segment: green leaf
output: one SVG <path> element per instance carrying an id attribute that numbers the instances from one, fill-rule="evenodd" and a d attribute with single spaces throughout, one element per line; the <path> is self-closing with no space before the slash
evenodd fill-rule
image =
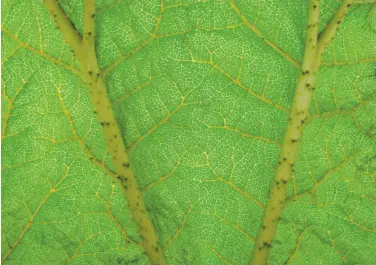
<path id="1" fill-rule="evenodd" d="M 96 0 L 65 0 L 58 2 L 72 24 L 56 26 L 55 18 L 41 0 L 3 0 L 2 8 L 2 264 L 150 264 L 151 255 L 148 235 L 157 234 L 160 247 L 156 251 L 171 264 L 246 264 L 265 255 L 268 264 L 376 264 L 376 237 L 376 6 L 374 0 L 321 0 L 304 1 L 198 0 Z M 142 194 L 139 204 L 145 203 L 146 213 L 141 219 L 134 218 L 136 200 L 125 187 L 124 177 L 128 174 L 138 181 L 134 189 Z M 119 156 L 123 155 L 128 163 L 126 152 L 116 155 L 109 136 L 120 131 L 117 141 L 126 146 L 131 168 L 123 175 L 119 173 Z M 114 130 L 100 124 L 112 116 L 112 109 L 116 119 Z M 266 220 L 274 223 L 270 216 L 275 216 L 276 233 L 262 227 Z M 293 139 L 288 129 L 301 120 L 299 114 L 304 118 L 301 126 L 293 131 L 298 137 Z M 88 8 L 96 8 L 94 24 L 88 23 Z M 101 70 L 99 77 L 90 77 L 91 66 Z M 139 230 L 149 220 L 152 225 L 147 232 Z M 300 88 L 308 102 L 304 105 L 299 97 Z M 304 114 L 296 113 L 296 104 L 305 108 Z M 102 85 L 91 87 L 90 82 L 105 80 Z M 256 254 L 259 247 L 256 242 L 265 243 L 260 255 Z M 318 25 L 306 28 L 316 16 Z M 338 31 L 331 36 L 328 29 L 337 27 Z M 283 150 L 291 152 L 284 163 Z M 113 105 L 107 109 L 104 103 L 108 98 Z M 95 28 L 91 35 L 84 29 Z M 83 50 L 78 36 L 83 36 Z M 270 240 L 262 241 L 266 233 Z M 308 83 L 313 86 L 303 90 Z"/>

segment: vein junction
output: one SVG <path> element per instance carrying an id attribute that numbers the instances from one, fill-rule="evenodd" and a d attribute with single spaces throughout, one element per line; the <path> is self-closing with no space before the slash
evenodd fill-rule
<path id="1" fill-rule="evenodd" d="M 84 31 L 82 36 L 76 31 L 69 19 L 56 0 L 45 0 L 44 3 L 54 19 L 64 38 L 71 48 L 80 65 L 83 78 L 86 84 L 99 121 L 103 129 L 103 133 L 117 173 L 116 181 L 118 181 L 124 192 L 133 218 L 137 226 L 138 231 L 142 239 L 142 245 L 151 264 L 157 264 L 161 265 L 166 264 L 163 248 L 158 239 L 155 229 L 151 220 L 148 215 L 144 202 L 143 195 L 138 186 L 136 179 L 136 175 L 130 164 L 129 159 L 120 131 L 119 126 L 115 118 L 110 100 L 107 91 L 105 82 L 98 64 L 95 48 L 95 37 L 96 33 L 95 28 L 96 4 L 96 0 L 84 0 Z"/>
<path id="2" fill-rule="evenodd" d="M 293 169 L 301 139 L 304 125 L 308 115 L 308 109 L 309 105 L 315 85 L 318 71 L 320 66 L 322 57 L 330 43 L 334 38 L 336 33 L 346 14 L 351 6 L 353 0 L 344 0 L 323 31 L 319 35 L 318 30 L 320 7 L 320 0 L 310 0 L 309 9 L 307 30 L 304 59 L 302 65 L 300 75 L 297 82 L 293 103 L 290 113 L 288 125 L 285 132 L 284 141 L 280 151 L 279 162 L 274 179 L 271 185 L 269 198 L 265 208 L 264 216 L 257 234 L 252 253 L 250 264 L 255 265 L 262 265 L 267 264 L 269 250 L 272 246 L 272 242 L 275 234 L 278 222 L 281 218 L 281 212 L 284 206 L 286 197 L 286 193 Z"/>

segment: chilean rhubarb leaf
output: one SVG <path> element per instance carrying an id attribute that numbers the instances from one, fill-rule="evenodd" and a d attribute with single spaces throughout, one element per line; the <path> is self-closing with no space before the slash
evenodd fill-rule
<path id="1" fill-rule="evenodd" d="M 258 264 L 376 264 L 376 6 L 374 0 L 131 0 L 2 0 L 2 264 L 9 264 Z"/>

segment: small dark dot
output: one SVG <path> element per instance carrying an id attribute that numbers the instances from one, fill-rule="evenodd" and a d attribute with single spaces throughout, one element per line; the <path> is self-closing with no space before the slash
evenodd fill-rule
<path id="1" fill-rule="evenodd" d="M 88 35 L 91 36 L 92 32 L 88 32 Z"/>
<path id="2" fill-rule="evenodd" d="M 106 124 L 103 122 L 99 123 L 103 126 Z"/>
<path id="3" fill-rule="evenodd" d="M 279 185 L 281 183 L 278 181 L 276 181 L 276 184 Z"/>
<path id="4" fill-rule="evenodd" d="M 285 157 L 284 156 L 283 161 L 286 161 L 288 159 Z"/>
<path id="5" fill-rule="evenodd" d="M 96 76 L 99 77 L 100 75 L 100 73 L 97 73 Z"/>
<path id="6" fill-rule="evenodd" d="M 313 5 L 313 8 L 317 8 L 317 5 Z"/>
<path id="7" fill-rule="evenodd" d="M 285 183 L 286 185 L 287 181 L 283 179 L 284 180 L 281 180 L 284 185 Z"/>
<path id="8" fill-rule="evenodd" d="M 310 87 L 310 83 L 309 85 L 307 82 L 306 87 Z"/>
<path id="9" fill-rule="evenodd" d="M 130 164 L 129 166 L 129 163 L 123 163 L 123 166 L 127 168 L 129 168 Z"/>
<path id="10" fill-rule="evenodd" d="M 157 247 L 155 247 L 155 251 L 157 251 L 158 253 L 159 249 L 158 247 Z"/>
<path id="11" fill-rule="evenodd" d="M 114 138 L 117 138 L 117 135 L 115 133 Z"/>
<path id="12" fill-rule="evenodd" d="M 95 16 L 95 14 L 91 14 L 93 15 L 90 17 L 94 18 Z"/>
<path id="13" fill-rule="evenodd" d="M 92 75 L 92 71 L 87 72 L 90 74 L 88 75 Z"/>
<path id="14" fill-rule="evenodd" d="M 106 122 L 106 125 L 109 126 L 111 124 L 108 122 Z"/>
<path id="15" fill-rule="evenodd" d="M 352 4 L 348 4 L 347 7 L 349 8 L 351 5 Z"/>
<path id="16" fill-rule="evenodd" d="M 296 143 L 298 141 L 296 139 L 292 139 L 291 141 L 292 143 Z"/>

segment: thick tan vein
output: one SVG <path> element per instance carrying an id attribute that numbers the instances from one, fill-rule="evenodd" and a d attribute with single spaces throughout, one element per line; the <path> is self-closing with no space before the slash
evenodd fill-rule
<path id="1" fill-rule="evenodd" d="M 75 140 L 80 144 L 82 148 L 86 153 L 89 157 L 92 163 L 101 168 L 106 172 L 106 174 L 113 178 L 114 180 L 118 180 L 116 178 L 116 172 L 112 171 L 112 170 L 105 166 L 105 164 L 96 157 L 87 146 L 85 142 L 78 134 L 73 121 L 67 108 L 66 107 L 62 97 L 60 87 L 57 88 L 59 100 L 64 114 L 68 120 Z"/>
<path id="2" fill-rule="evenodd" d="M 171 112 L 164 118 L 158 123 L 156 124 L 143 135 L 141 135 L 133 142 L 129 144 L 127 148 L 128 152 L 129 152 L 136 147 L 136 145 L 143 141 L 145 138 L 155 132 L 155 130 L 156 130 L 164 124 L 168 122 L 169 119 L 173 116 L 184 106 L 184 101 L 185 99 L 182 95 L 182 99 L 180 104 Z"/>
<path id="3" fill-rule="evenodd" d="M 101 70 L 103 76 L 106 76 L 109 72 L 126 59 L 133 55 L 135 53 L 139 51 L 150 43 L 155 39 L 157 38 L 157 32 L 159 28 L 161 22 L 162 16 L 165 10 L 164 4 L 164 0 L 161 0 L 160 5 L 160 13 L 156 21 L 156 23 L 155 27 L 153 31 L 147 40 L 137 46 L 128 53 L 122 56 L 115 61 L 113 62 L 109 65 Z"/>
<path id="4" fill-rule="evenodd" d="M 253 32 L 258 36 L 269 46 L 274 49 L 277 53 L 281 55 L 295 67 L 299 69 L 301 68 L 301 64 L 287 53 L 277 46 L 277 44 L 270 41 L 253 25 L 251 24 L 238 8 L 231 0 L 230 4 L 232 8 L 239 16 L 244 24 Z"/>
<path id="5" fill-rule="evenodd" d="M 142 240 L 141 243 L 149 260 L 153 264 L 166 264 L 163 247 L 160 243 L 154 226 L 147 212 L 142 193 L 139 189 L 134 169 L 129 160 L 129 156 L 124 143 L 119 126 L 115 118 L 108 92 L 107 86 L 98 63 L 96 48 L 96 21 L 95 23 L 96 4 L 96 0 L 84 0 L 84 31 L 82 36 L 74 30 L 71 22 L 58 2 L 54 0 L 45 0 L 44 4 L 57 24 L 65 40 L 73 50 L 80 66 L 86 84 L 89 91 L 91 101 L 94 107 L 99 121 L 102 126 L 102 132 L 107 144 L 108 150 L 113 159 L 112 161 L 117 173 L 117 180 L 114 179 L 120 186 L 127 200 L 131 215 L 135 222 L 138 231 Z"/>
<path id="6" fill-rule="evenodd" d="M 331 42 L 335 37 L 337 31 L 352 4 L 352 0 L 346 0 L 342 2 L 322 32 L 318 31 L 320 11 L 320 0 L 310 0 L 309 7 L 304 59 L 302 64 L 300 76 L 298 78 L 288 124 L 286 130 L 283 143 L 279 155 L 279 161 L 275 176 L 270 188 L 269 197 L 261 224 L 258 230 L 252 253 L 250 264 L 255 265 L 266 264 L 269 256 L 269 250 L 272 246 L 272 242 L 274 238 L 279 220 L 286 201 L 286 193 L 288 189 L 288 184 L 292 175 L 303 132 L 304 127 L 308 114 L 308 110 L 312 96 L 312 92 L 316 87 L 317 73 L 320 67 L 322 57 Z"/>
<path id="7" fill-rule="evenodd" d="M 25 48 L 35 54 L 40 56 L 49 61 L 57 65 L 66 69 L 74 74 L 78 76 L 82 79 L 82 76 L 80 71 L 73 67 L 64 63 L 49 55 L 28 45 L 28 44 L 23 42 L 15 36 L 12 34 L 6 29 L 2 27 L 1 26 L 1 30 L 14 40 L 21 46 Z"/>
<path id="8" fill-rule="evenodd" d="M 58 191 L 58 187 L 67 177 L 68 176 L 71 165 L 67 166 L 66 164 L 66 171 L 63 177 L 52 187 L 52 184 L 49 191 L 48 192 L 39 204 L 34 212 L 31 216 L 28 222 L 19 236 L 16 240 L 14 244 L 9 248 L 2 259 L 2 262 L 5 262 L 15 248 L 17 247 L 27 231 L 32 227 L 33 223 L 33 221 L 40 210 L 50 196 L 54 193 Z"/>

